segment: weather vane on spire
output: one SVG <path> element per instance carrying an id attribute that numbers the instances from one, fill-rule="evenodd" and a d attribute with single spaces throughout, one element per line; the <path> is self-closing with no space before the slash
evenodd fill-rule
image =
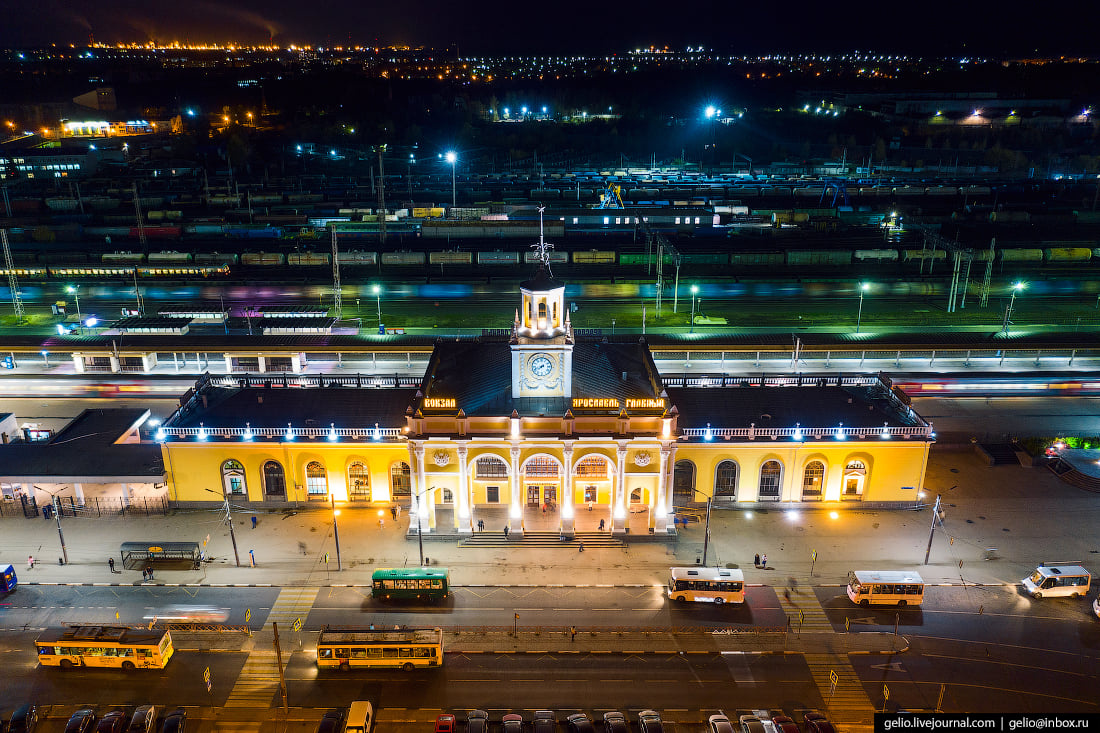
<path id="1" fill-rule="evenodd" d="M 545 241 L 543 234 L 544 230 L 543 225 L 543 215 L 545 210 L 545 206 L 539 206 L 538 211 L 540 215 L 540 234 L 539 241 L 531 246 L 535 250 L 538 261 L 546 268 L 548 273 L 552 274 L 550 267 L 550 255 L 549 250 L 553 249 L 554 245 Z"/>

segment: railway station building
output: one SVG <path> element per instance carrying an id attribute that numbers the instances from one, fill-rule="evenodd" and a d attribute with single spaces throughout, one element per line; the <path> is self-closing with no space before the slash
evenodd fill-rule
<path id="1" fill-rule="evenodd" d="M 533 278 L 522 283 L 510 336 L 438 341 L 422 378 L 306 375 L 203 376 L 158 431 L 171 500 L 179 504 L 230 501 L 255 508 L 318 505 L 406 506 L 425 533 L 458 534 L 489 530 L 574 532 L 601 529 L 623 534 L 674 532 L 674 507 L 711 500 L 719 507 L 910 507 L 918 500 L 934 432 L 886 378 L 872 375 L 757 378 L 715 376 L 661 377 L 644 338 L 575 337 L 565 300 L 565 284 L 553 278 L 545 260 Z"/>

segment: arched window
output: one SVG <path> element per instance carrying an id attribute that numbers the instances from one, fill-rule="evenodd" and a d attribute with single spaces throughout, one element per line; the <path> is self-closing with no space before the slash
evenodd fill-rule
<path id="1" fill-rule="evenodd" d="M 758 491 L 758 500 L 763 501 L 778 501 L 780 497 L 780 493 L 782 466 L 778 461 L 770 460 L 761 465 L 760 476 Z"/>
<path id="2" fill-rule="evenodd" d="M 281 498 L 285 500 L 286 496 L 286 487 L 285 474 L 282 466 L 277 461 L 267 461 L 263 467 L 263 479 L 265 496 L 268 498 Z"/>
<path id="3" fill-rule="evenodd" d="M 602 456 L 591 455 L 582 459 L 577 463 L 574 474 L 575 476 L 590 479 L 608 479 L 608 461 Z"/>
<path id="4" fill-rule="evenodd" d="M 547 304 L 543 301 L 538 302 L 538 321 L 537 326 L 538 330 L 547 330 Z"/>
<path id="5" fill-rule="evenodd" d="M 454 502 L 453 493 L 450 489 L 444 488 L 442 491 L 442 503 L 447 504 L 453 504 Z"/>
<path id="6" fill-rule="evenodd" d="M 370 500 L 370 479 L 367 467 L 362 462 L 354 462 L 348 468 L 348 480 L 349 500 Z"/>
<path id="7" fill-rule="evenodd" d="M 694 500 L 695 477 L 695 467 L 694 463 L 688 460 L 676 461 L 674 468 L 673 481 L 673 499 L 682 503 L 691 502 Z"/>
<path id="8" fill-rule="evenodd" d="M 391 497 L 406 496 L 410 496 L 412 491 L 411 482 L 411 470 L 408 464 L 403 462 L 397 462 L 391 468 Z"/>
<path id="9" fill-rule="evenodd" d="M 489 479 L 506 478 L 508 475 L 508 468 L 506 463 L 498 457 L 494 456 L 484 456 L 477 459 L 475 465 L 475 477 L 478 479 Z"/>
<path id="10" fill-rule="evenodd" d="M 730 459 L 719 463 L 716 469 L 714 489 L 714 499 L 721 501 L 735 501 L 736 495 L 738 480 L 738 464 Z"/>
<path id="11" fill-rule="evenodd" d="M 306 478 L 307 494 L 308 498 L 327 497 L 328 492 L 326 471 L 323 465 L 316 460 L 307 464 L 306 469 Z"/>
<path id="12" fill-rule="evenodd" d="M 806 465 L 804 472 L 802 491 L 802 500 L 819 500 L 822 498 L 825 468 L 823 463 L 819 461 L 812 461 Z"/>
<path id="13" fill-rule="evenodd" d="M 636 488 L 631 490 L 630 497 L 630 504 L 639 504 L 643 503 L 644 490 L 640 488 Z"/>
<path id="14" fill-rule="evenodd" d="M 243 465 L 238 461 L 230 459 L 226 461 L 222 464 L 221 470 L 224 492 L 229 495 L 238 496 L 243 496 L 247 494 L 247 490 Z"/>
<path id="15" fill-rule="evenodd" d="M 559 474 L 559 468 L 557 462 L 547 456 L 535 456 L 526 463 L 524 469 L 524 476 L 528 478 L 557 478 Z"/>
<path id="16" fill-rule="evenodd" d="M 851 460 L 845 467 L 843 479 L 844 484 L 843 499 L 860 500 L 863 492 L 866 479 L 867 471 L 865 464 L 861 461 L 857 460 Z"/>

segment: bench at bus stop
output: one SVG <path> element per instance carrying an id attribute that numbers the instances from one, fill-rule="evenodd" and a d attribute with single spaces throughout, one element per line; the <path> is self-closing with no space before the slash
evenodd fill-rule
<path id="1" fill-rule="evenodd" d="M 158 569 L 181 570 L 199 569 L 201 561 L 201 552 L 199 542 L 142 542 L 122 542 L 120 549 L 123 567 L 130 570 L 139 570 L 151 566 Z"/>

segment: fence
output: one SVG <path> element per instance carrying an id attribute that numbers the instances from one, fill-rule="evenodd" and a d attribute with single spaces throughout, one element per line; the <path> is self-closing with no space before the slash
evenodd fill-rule
<path id="1" fill-rule="evenodd" d="M 124 499 L 120 497 L 89 497 L 80 502 L 73 496 L 57 497 L 56 504 L 46 503 L 41 505 L 34 496 L 22 496 L 19 501 L 0 501 L 0 516 L 17 516 L 21 514 L 25 517 L 30 518 L 42 515 L 47 519 L 52 518 L 55 505 L 61 517 L 86 518 L 96 518 L 134 515 L 138 516 L 167 515 L 170 507 L 168 497 L 164 495 L 155 497 L 139 497 L 132 499 Z"/>

